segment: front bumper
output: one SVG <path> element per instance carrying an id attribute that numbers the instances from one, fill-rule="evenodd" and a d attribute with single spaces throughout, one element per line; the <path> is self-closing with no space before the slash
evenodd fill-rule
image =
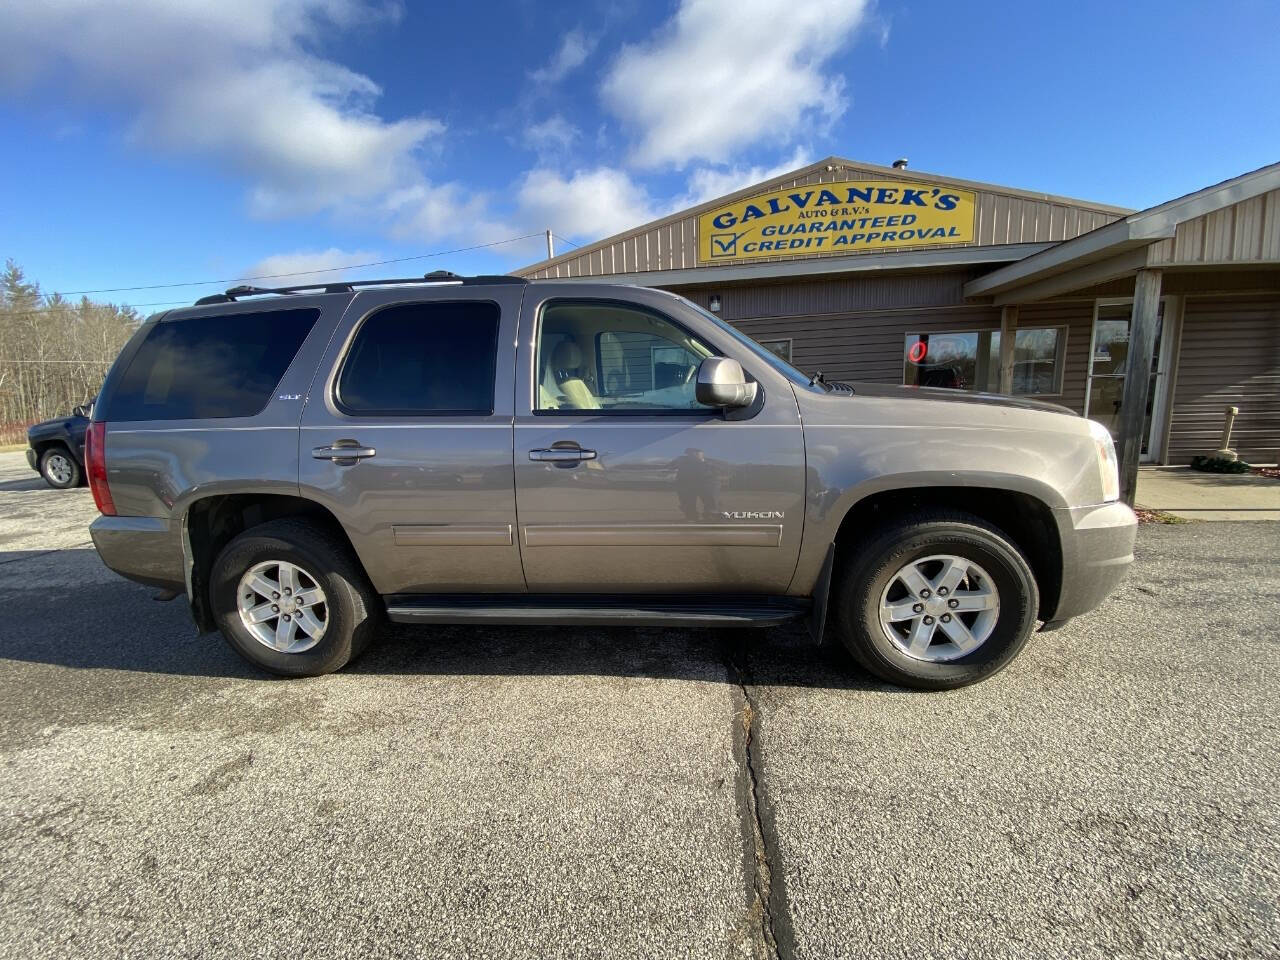
<path id="1" fill-rule="evenodd" d="M 173 530 L 167 518 L 100 516 L 89 527 L 96 550 L 106 566 L 126 578 L 151 586 L 180 591 L 185 591 L 185 574 L 180 532 Z"/>
<path id="2" fill-rule="evenodd" d="M 39 472 L 39 465 L 37 453 L 34 448 L 29 446 L 26 450 L 26 458 L 29 465 L 35 471 Z"/>
<path id="3" fill-rule="evenodd" d="M 1137 517 L 1129 507 L 1119 502 L 1055 510 L 1063 558 L 1062 582 L 1056 607 L 1045 619 L 1050 627 L 1096 608 L 1122 581 L 1134 559 L 1133 552 L 1137 528 Z"/>

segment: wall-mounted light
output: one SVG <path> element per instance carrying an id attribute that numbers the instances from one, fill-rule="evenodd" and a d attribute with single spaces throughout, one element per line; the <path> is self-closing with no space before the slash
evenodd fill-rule
<path id="1" fill-rule="evenodd" d="M 721 299 L 719 295 L 711 295 L 709 303 L 709 310 L 714 313 L 719 313 L 721 309 Z"/>

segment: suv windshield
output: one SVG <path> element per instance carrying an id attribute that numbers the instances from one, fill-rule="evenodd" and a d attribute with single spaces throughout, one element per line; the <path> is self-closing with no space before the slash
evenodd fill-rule
<path id="1" fill-rule="evenodd" d="M 739 343 L 767 362 L 777 371 L 798 384 L 806 385 L 810 384 L 810 377 L 772 351 L 766 348 L 742 332 L 705 309 L 681 296 L 681 300 L 709 320 Z"/>

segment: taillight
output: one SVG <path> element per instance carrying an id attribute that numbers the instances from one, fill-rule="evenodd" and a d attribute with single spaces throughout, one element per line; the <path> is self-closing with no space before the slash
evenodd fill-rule
<path id="1" fill-rule="evenodd" d="M 85 438 L 85 453 L 88 481 L 97 508 L 103 515 L 115 516 L 116 512 L 107 479 L 105 452 L 105 422 L 95 422 L 90 425 Z"/>

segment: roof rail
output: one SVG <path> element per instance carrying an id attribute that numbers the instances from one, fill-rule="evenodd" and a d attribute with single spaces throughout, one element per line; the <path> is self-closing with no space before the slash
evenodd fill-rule
<path id="1" fill-rule="evenodd" d="M 371 287 L 391 285 L 409 285 L 448 284 L 471 285 L 524 284 L 530 282 L 522 277 L 503 275 L 484 275 L 464 276 L 443 270 L 437 270 L 420 277 L 306 284 L 271 288 L 242 285 L 227 289 L 224 293 L 205 296 L 194 302 L 196 306 L 235 302 L 240 298 L 267 295 L 290 295 L 311 291 L 326 293 L 350 293 L 359 287 Z"/>

